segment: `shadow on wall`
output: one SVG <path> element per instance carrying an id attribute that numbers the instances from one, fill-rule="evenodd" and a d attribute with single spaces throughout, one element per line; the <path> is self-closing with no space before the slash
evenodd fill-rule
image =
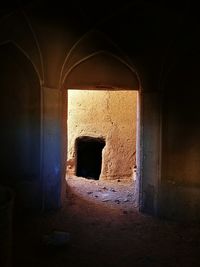
<path id="1" fill-rule="evenodd" d="M 16 192 L 16 201 L 19 206 L 25 208 L 39 208 L 41 204 L 40 171 L 40 82 L 31 62 L 12 44 L 8 44 L 0 46 L 0 86 L 1 90 L 0 105 L 1 123 L 0 140 L 1 152 L 0 150 L 1 170 L 1 174 L 0 183 L 12 187 Z"/>

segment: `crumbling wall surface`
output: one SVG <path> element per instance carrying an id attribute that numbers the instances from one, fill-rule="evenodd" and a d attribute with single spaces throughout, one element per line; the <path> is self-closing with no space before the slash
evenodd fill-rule
<path id="1" fill-rule="evenodd" d="M 105 138 L 106 144 L 102 153 L 102 169 L 100 179 L 112 179 L 129 178 L 133 176 L 133 167 L 135 163 L 136 135 L 136 115 L 137 91 L 105 91 L 83 90 L 68 90 L 68 161 L 72 163 L 75 158 L 75 141 L 77 137 L 82 136 L 102 137 Z"/>

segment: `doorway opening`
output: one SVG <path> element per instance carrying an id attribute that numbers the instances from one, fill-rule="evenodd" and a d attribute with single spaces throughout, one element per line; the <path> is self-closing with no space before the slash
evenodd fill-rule
<path id="1" fill-rule="evenodd" d="M 69 196 L 71 191 L 76 195 L 88 201 L 98 204 L 106 203 L 108 205 L 120 207 L 120 204 L 132 208 L 136 206 L 135 193 L 135 189 L 137 164 L 136 163 L 137 153 L 136 149 L 138 125 L 138 92 L 131 90 L 92 90 L 68 89 L 67 118 L 67 138 L 68 142 L 67 155 L 67 168 L 66 177 Z"/>
<path id="2" fill-rule="evenodd" d="M 86 136 L 81 136 L 83 137 L 78 137 L 75 142 L 76 150 L 76 176 L 80 177 L 84 177 L 88 179 L 91 179 L 98 180 L 101 172 L 102 160 L 102 149 L 104 148 L 105 144 L 105 140 L 102 138 L 97 138 Z"/>

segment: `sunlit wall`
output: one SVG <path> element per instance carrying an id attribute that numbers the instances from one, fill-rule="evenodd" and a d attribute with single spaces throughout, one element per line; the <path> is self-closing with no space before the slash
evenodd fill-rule
<path id="1" fill-rule="evenodd" d="M 102 169 L 100 179 L 114 179 L 129 178 L 133 177 L 133 168 L 135 164 L 136 136 L 136 115 L 137 93 L 136 91 L 106 91 L 84 90 L 68 90 L 68 160 L 75 169 L 75 159 L 76 155 L 75 146 L 75 141 L 77 137 L 82 136 L 101 137 L 105 138 L 106 144 L 102 153 Z"/>

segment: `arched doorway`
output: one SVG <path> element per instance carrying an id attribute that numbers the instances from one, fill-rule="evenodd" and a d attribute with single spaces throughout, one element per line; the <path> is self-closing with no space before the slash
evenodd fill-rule
<path id="1" fill-rule="evenodd" d="M 95 90 L 99 91 L 110 90 L 111 92 L 116 91 L 125 91 L 129 92 L 134 91 L 140 91 L 140 84 L 139 79 L 135 71 L 132 66 L 131 66 L 121 58 L 109 52 L 105 51 L 99 51 L 84 58 L 73 65 L 65 76 L 65 79 L 63 87 L 63 92 L 70 88 L 70 91 L 74 89 L 85 90 Z M 139 116 L 137 119 L 137 147 L 140 148 L 139 141 L 139 120 Z M 67 122 L 67 107 L 64 113 L 65 113 L 63 123 Z M 138 152 L 136 157 L 138 162 L 140 157 L 138 149 Z M 66 161 L 66 155 L 65 157 L 66 150 L 62 153 Z M 66 100 L 63 106 L 67 106 L 67 95 Z M 137 102 L 139 107 L 139 94 Z M 138 171 L 138 180 L 140 171 Z M 64 132 L 68 131 L 64 128 Z M 65 144 L 65 149 L 66 147 L 66 143 L 64 140 Z M 66 133 L 63 135 L 66 136 Z M 136 184 L 139 186 L 139 183 Z M 135 191 L 138 192 L 138 189 Z"/>
<path id="2" fill-rule="evenodd" d="M 129 90 L 139 90 L 138 109 L 137 146 L 137 165 L 138 169 L 137 174 L 136 193 L 139 210 L 153 214 L 158 214 L 158 192 L 160 176 L 160 98 L 160 94 L 155 92 L 144 92 L 141 87 L 140 81 L 136 72 L 129 64 L 119 57 L 104 51 L 100 51 L 84 58 L 73 65 L 66 74 L 62 87 L 63 91 L 63 102 L 64 118 L 63 122 L 66 122 L 67 90 L 69 88 L 78 88 L 82 90 L 90 88 L 109 88 L 112 90 L 115 88 L 125 88 Z M 63 140 L 63 162 L 64 166 L 63 170 L 65 170 L 66 155 L 66 140 Z M 66 133 L 66 126 L 63 131 Z"/>

